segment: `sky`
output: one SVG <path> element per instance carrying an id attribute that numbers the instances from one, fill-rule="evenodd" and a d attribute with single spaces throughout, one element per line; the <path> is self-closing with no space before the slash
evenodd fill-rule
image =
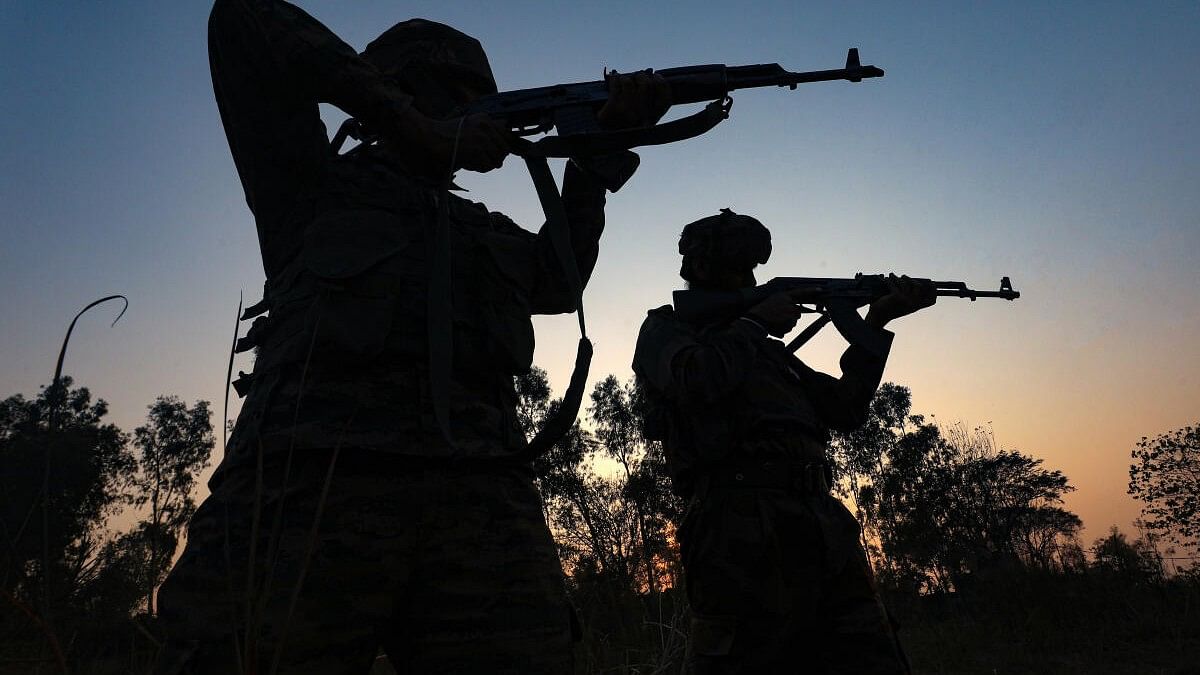
<path id="1" fill-rule="evenodd" d="M 1077 487 L 1066 504 L 1084 519 L 1086 544 L 1113 525 L 1130 530 L 1139 506 L 1125 494 L 1131 451 L 1139 439 L 1200 422 L 1200 4 L 1193 2 L 920 3 L 812 2 L 708 3 L 407 2 L 308 0 L 299 4 L 358 49 L 393 23 L 416 15 L 448 23 L 482 40 L 501 90 L 599 78 L 605 67 L 622 71 L 711 63 L 774 63 L 798 71 L 841 67 L 848 46 L 887 72 L 885 78 L 736 93 L 731 118 L 701 138 L 641 151 L 642 166 L 627 186 L 610 198 L 601 255 L 585 298 L 596 355 L 590 378 L 628 377 L 634 338 L 646 310 L 666 303 L 679 286 L 676 244 L 681 225 L 726 207 L 758 218 L 773 231 L 774 255 L 757 276 L 840 276 L 893 271 L 994 289 L 1005 275 L 1023 295 L 1016 302 L 943 299 L 933 308 L 893 323 L 897 336 L 884 379 L 911 387 L 914 410 L 948 424 L 989 427 L 999 445 L 1041 458 Z M 105 304 L 83 317 L 75 331 L 63 371 L 110 403 L 110 420 L 131 431 L 159 393 L 212 401 L 220 411 L 238 296 L 257 302 L 264 282 L 254 228 L 234 170 L 211 91 L 206 49 L 207 3 L 0 1 L 0 378 L 0 396 L 34 393 L 51 378 L 62 334 L 74 313 L 95 298 L 120 292 L 131 300 L 126 317 L 110 328 L 117 306 Z M 498 172 L 459 175 L 471 197 L 535 230 L 543 218 L 522 163 L 511 158 Z M 537 361 L 561 393 L 569 377 L 576 336 L 572 317 L 537 318 Z M 836 372 L 841 339 L 830 328 L 799 353 L 811 365 Z M 326 107 L 331 131 L 342 116 Z"/>

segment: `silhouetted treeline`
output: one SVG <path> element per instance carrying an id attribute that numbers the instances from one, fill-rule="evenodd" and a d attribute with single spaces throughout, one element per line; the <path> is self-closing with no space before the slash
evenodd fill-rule
<path id="1" fill-rule="evenodd" d="M 31 400 L 17 394 L 0 402 L 0 604 L 0 668 L 5 672 L 133 672 L 144 669 L 157 644 L 145 616 L 153 613 L 153 593 L 169 569 L 185 526 L 194 511 L 196 478 L 209 461 L 214 442 L 208 404 L 202 400 L 190 407 L 174 396 L 161 396 L 149 408 L 146 422 L 130 435 L 104 420 L 108 405 L 101 399 L 93 402 L 88 388 L 73 388 L 70 377 L 62 377 Z M 114 517 L 123 514 L 124 529 L 113 530 Z"/>
<path id="2" fill-rule="evenodd" d="M 884 591 L 899 618 L 918 673 L 1182 673 L 1181 665 L 1200 661 L 1200 567 L 1169 576 L 1157 535 L 1147 530 L 1132 542 L 1116 530 L 1086 546 L 1078 539 L 1082 521 L 1062 503 L 1074 488 L 1064 474 L 1017 450 L 1000 448 L 989 429 L 939 425 L 912 410 L 909 389 L 886 382 L 875 395 L 867 422 L 853 433 L 835 434 L 828 456 L 835 469 L 837 492 L 860 518 L 864 540 Z M 641 435 L 645 404 L 635 383 L 608 377 L 594 387 L 584 427 L 579 425 L 537 465 L 549 519 L 584 629 L 579 672 L 678 673 L 687 636 L 686 610 L 673 534 L 687 506 L 670 493 L 661 445 Z M 544 372 L 535 370 L 519 380 L 523 423 L 530 434 L 553 405 Z"/>
<path id="3" fill-rule="evenodd" d="M 1132 461 L 1128 493 L 1144 503 L 1141 525 L 1169 544 L 1173 553 L 1200 553 L 1200 424 L 1161 434 L 1153 438 L 1142 437 L 1132 454 Z"/>
<path id="4" fill-rule="evenodd" d="M 1115 529 L 1087 545 L 1079 541 L 1081 521 L 1062 504 L 1073 487 L 1065 475 L 1024 452 L 1000 447 L 988 429 L 938 425 L 912 410 L 908 388 L 886 383 L 875 396 L 868 421 L 853 433 L 834 436 L 829 455 L 837 478 L 836 490 L 862 522 L 865 542 L 917 673 L 1185 673 L 1184 665 L 1200 662 L 1200 567 L 1191 564 L 1195 512 L 1187 501 L 1200 456 L 1192 427 L 1145 440 L 1134 449 L 1130 491 L 1147 503 L 1145 530 L 1132 540 Z M 0 562 L 0 672 L 144 673 L 157 648 L 153 593 L 169 566 L 194 505 L 196 482 L 214 444 L 208 404 L 163 396 L 149 406 L 146 423 L 129 434 L 104 421 L 108 406 L 65 378 L 30 400 L 18 394 L 0 402 Z M 687 640 L 687 616 L 674 533 L 688 505 L 670 491 L 662 446 L 643 437 L 644 401 L 637 385 L 609 376 L 594 386 L 585 418 L 533 467 L 579 619 L 578 673 L 679 673 Z M 520 423 L 532 435 L 556 405 L 544 372 L 536 369 L 517 380 Z"/>
<path id="5" fill-rule="evenodd" d="M 1042 468 L 1042 461 L 1015 450 L 1000 450 L 989 430 L 958 425 L 945 429 L 912 412 L 909 389 L 885 382 L 874 397 L 867 422 L 853 433 L 835 435 L 831 450 L 838 493 L 852 503 L 863 527 L 864 542 L 885 585 L 915 592 L 951 591 L 971 582 L 971 576 L 987 568 L 1006 565 L 1061 570 L 1077 565 L 1083 555 L 1075 539 L 1082 524 L 1078 516 L 1062 507 L 1064 494 L 1075 490 L 1060 471 Z"/>
<path id="6" fill-rule="evenodd" d="M 686 637 L 682 605 L 677 602 L 680 585 L 678 551 L 672 536 L 687 506 L 671 492 L 661 445 L 647 440 L 642 436 L 644 404 L 640 390 L 631 383 L 622 384 L 611 375 L 594 386 L 586 417 L 587 429 L 576 423 L 564 438 L 534 464 L 538 486 L 542 494 L 548 523 L 557 541 L 571 595 L 581 615 L 583 673 L 604 667 L 623 666 L 646 673 L 670 666 L 680 658 Z M 551 400 L 545 372 L 536 368 L 516 381 L 522 404 L 517 412 L 527 434 L 532 434 L 559 402 Z M 658 647 L 648 650 L 642 647 L 650 638 Z"/>

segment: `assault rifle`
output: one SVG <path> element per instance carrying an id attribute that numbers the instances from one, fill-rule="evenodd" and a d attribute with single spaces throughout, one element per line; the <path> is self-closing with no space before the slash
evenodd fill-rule
<path id="1" fill-rule="evenodd" d="M 589 148 L 590 143 L 602 146 L 601 138 L 627 138 L 637 142 L 624 148 L 682 140 L 668 137 L 664 130 L 677 122 L 656 125 L 659 132 L 635 134 L 602 131 L 596 120 L 596 113 L 608 100 L 608 84 L 606 80 L 557 85 L 505 92 L 480 98 L 461 109 L 462 114 L 485 113 L 509 127 L 519 136 L 531 136 L 557 129 L 560 138 L 576 136 L 571 148 L 587 154 L 589 149 L 602 151 L 610 148 Z M 844 68 L 809 72 L 789 72 L 777 64 L 734 66 L 715 64 L 669 68 L 656 71 L 669 84 L 672 105 L 711 101 L 720 102 L 727 114 L 729 93 L 739 89 L 776 86 L 794 89 L 801 83 L 840 80 L 855 82 L 884 75 L 884 71 L 874 66 L 860 64 L 857 48 L 850 48 Z M 557 145 L 544 139 L 538 143 L 545 146 Z"/>
<path id="2" fill-rule="evenodd" d="M 690 323 L 709 324 L 733 320 L 772 295 L 802 288 L 816 289 L 818 293 L 814 309 L 807 311 L 821 315 L 786 346 L 794 352 L 830 322 L 848 342 L 861 346 L 877 354 L 886 353 L 886 346 L 878 332 L 866 324 L 857 309 L 891 293 L 888 276 L 859 274 L 852 278 L 826 278 L 778 277 L 758 286 L 730 291 L 689 290 L 675 291 L 673 295 L 675 316 Z M 911 279 L 916 282 L 930 283 L 935 287 L 937 296 L 967 298 L 973 301 L 980 297 L 1016 300 L 1021 294 L 1013 290 L 1009 277 L 1002 277 L 999 291 L 983 291 L 972 289 L 961 281 L 934 281 L 927 279 Z"/>
<path id="3" fill-rule="evenodd" d="M 523 156 L 547 157 L 596 158 L 588 167 L 602 176 L 609 190 L 616 191 L 637 167 L 637 156 L 627 151 L 635 147 L 669 143 L 688 139 L 707 132 L 727 117 L 732 105 L 731 92 L 741 89 L 764 87 L 787 87 L 793 90 L 801 83 L 842 80 L 853 82 L 884 76 L 884 71 L 872 65 L 861 66 L 857 48 L 850 48 L 844 68 L 805 72 L 789 72 L 776 63 L 739 66 L 716 64 L 669 68 L 656 71 L 670 85 L 671 105 L 711 102 L 705 109 L 687 117 L 638 129 L 606 131 L 599 126 L 596 115 L 608 100 L 608 72 L 603 80 L 553 85 L 498 93 L 482 97 L 458 109 L 453 116 L 485 113 L 523 138 L 557 130 L 555 135 L 522 144 L 516 153 Z M 331 143 L 337 152 L 348 137 L 368 143 L 378 138 L 352 118 L 342 125 Z"/>

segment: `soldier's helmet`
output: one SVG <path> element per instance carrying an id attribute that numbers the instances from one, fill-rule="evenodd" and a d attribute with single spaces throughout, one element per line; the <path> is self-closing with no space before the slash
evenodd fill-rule
<path id="1" fill-rule="evenodd" d="M 416 17 L 396 24 L 367 45 L 361 56 L 385 74 L 397 80 L 415 99 L 424 112 L 443 115 L 462 103 L 456 94 L 464 86 L 479 96 L 496 93 L 497 87 L 488 59 L 479 41 L 447 25 Z"/>
<path id="2" fill-rule="evenodd" d="M 772 249 L 770 232 L 761 222 L 752 217 L 735 213 L 726 207 L 719 214 L 702 218 L 685 226 L 680 236 L 678 250 L 684 258 L 680 274 L 685 279 L 692 282 L 690 260 L 704 259 L 714 266 L 731 270 L 747 270 L 764 263 L 769 259 Z"/>

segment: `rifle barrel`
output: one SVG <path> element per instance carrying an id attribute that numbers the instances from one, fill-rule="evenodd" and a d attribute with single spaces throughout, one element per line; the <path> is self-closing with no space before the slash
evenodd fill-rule
<path id="1" fill-rule="evenodd" d="M 1012 289 L 1008 277 L 1003 277 L 999 291 L 982 291 L 969 288 L 964 282 L 946 281 L 933 281 L 936 291 L 936 295 L 940 297 L 960 297 L 974 300 L 980 297 L 992 297 L 1010 300 L 1014 300 L 1020 297 L 1020 293 Z"/>
<path id="2" fill-rule="evenodd" d="M 1020 297 L 1020 293 L 1015 291 L 981 291 L 970 289 L 938 289 L 936 295 L 940 297 L 960 297 L 974 299 L 980 297 L 992 297 L 1010 300 L 1014 300 Z"/>

